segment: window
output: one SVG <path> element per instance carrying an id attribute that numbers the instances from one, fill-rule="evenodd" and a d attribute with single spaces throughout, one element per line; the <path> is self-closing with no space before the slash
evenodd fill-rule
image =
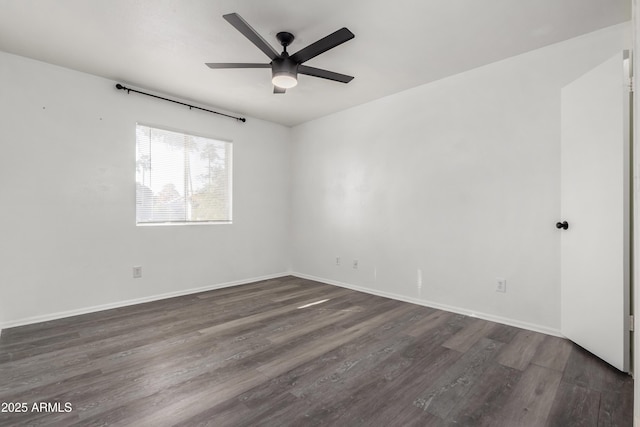
<path id="1" fill-rule="evenodd" d="M 231 143 L 137 124 L 136 129 L 136 224 L 181 224 L 223 222 L 228 224 L 231 220 L 231 167 L 232 147 Z"/>

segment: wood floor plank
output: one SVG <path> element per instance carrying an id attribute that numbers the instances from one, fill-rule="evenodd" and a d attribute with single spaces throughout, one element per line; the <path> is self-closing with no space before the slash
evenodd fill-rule
<path id="1" fill-rule="evenodd" d="M 298 414 L 305 411 L 306 402 L 299 399 L 288 393 L 282 393 L 271 397 L 268 402 L 259 407 L 249 408 L 239 399 L 228 399 L 205 410 L 177 424 L 172 427 L 190 427 L 194 426 L 203 427 L 214 427 L 271 426 L 282 426 L 291 425 L 286 421 L 293 418 L 292 414 Z"/>
<path id="2" fill-rule="evenodd" d="M 567 361 L 563 379 L 568 382 L 598 391 L 617 392 L 631 378 L 627 375 L 611 368 L 608 364 L 582 348 L 576 345 L 572 345 L 572 351 Z"/>
<path id="3" fill-rule="evenodd" d="M 267 288 L 261 287 L 255 288 L 245 292 L 236 292 L 221 296 L 210 296 L 209 301 L 215 304 L 230 304 L 245 301 L 249 299 L 260 299 L 266 296 L 271 300 L 275 297 L 281 295 L 288 295 L 299 292 L 308 292 L 316 290 L 315 288 L 301 288 L 297 283 L 284 283 L 271 286 Z"/>
<path id="4" fill-rule="evenodd" d="M 461 357 L 460 353 L 441 346 L 436 346 L 428 353 L 419 358 L 408 359 L 399 354 L 394 357 L 393 365 L 402 368 L 394 370 L 392 375 L 387 374 L 378 376 L 381 380 L 370 379 L 367 384 L 351 392 L 358 397 L 338 418 L 338 422 L 343 425 L 370 425 L 378 423 L 380 425 L 395 425 L 397 419 L 408 411 L 415 414 L 412 397 L 417 395 L 429 384 L 437 381 L 444 373 L 458 362 Z M 431 424 L 442 420 L 437 416 L 421 411 L 424 415 L 415 415 L 410 418 L 414 420 L 422 420 Z"/>
<path id="5" fill-rule="evenodd" d="M 563 381 L 560 385 L 547 421 L 548 427 L 575 427 L 579 426 L 590 427 L 597 427 L 598 423 L 600 403 L 600 393 L 596 391 Z"/>
<path id="6" fill-rule="evenodd" d="M 299 365 L 350 341 L 366 333 L 371 329 L 391 320 L 396 316 L 404 314 L 413 309 L 412 305 L 402 305 L 390 310 L 382 313 L 372 318 L 332 335 L 330 339 L 312 346 L 314 347 L 297 348 L 285 354 L 281 357 L 270 361 L 261 365 L 257 369 L 272 378 L 281 374 Z"/>
<path id="7" fill-rule="evenodd" d="M 213 335 L 221 331 L 231 328 L 252 323 L 259 321 L 263 321 L 290 312 L 295 311 L 302 305 L 310 303 L 314 301 L 314 297 L 309 298 L 306 294 L 305 297 L 292 303 L 268 310 L 264 310 L 257 313 L 242 317 L 238 317 L 228 321 L 200 329 L 199 332 L 204 335 Z M 344 295 L 344 290 L 340 289 L 336 289 L 323 294 L 323 297 L 330 297 Z"/>
<path id="8" fill-rule="evenodd" d="M 290 392 L 298 397 L 312 396 L 319 393 L 335 393 L 350 387 L 354 384 L 359 383 L 363 378 L 380 376 L 386 367 L 392 367 L 394 363 L 404 360 L 402 356 L 403 350 L 413 341 L 410 337 L 402 336 L 394 336 L 385 341 L 376 343 L 368 346 L 365 351 L 356 353 L 345 359 L 338 365 L 333 364 L 333 369 L 317 377 L 315 381 L 292 388 Z"/>
<path id="9" fill-rule="evenodd" d="M 297 298 L 301 296 L 305 296 L 313 293 L 317 293 L 317 289 L 312 288 L 306 289 L 298 290 L 294 292 L 289 292 L 283 293 L 273 294 L 269 297 L 271 301 L 278 302 L 282 302 Z M 342 295 L 346 295 L 351 294 L 356 292 L 349 289 L 341 289 L 341 291 L 333 293 L 333 298 L 336 298 Z M 327 299 L 322 295 L 317 296 L 317 301 L 312 301 L 312 303 Z"/>
<path id="10" fill-rule="evenodd" d="M 497 413 L 495 419 L 500 420 L 501 425 L 513 427 L 532 427 L 545 425 L 554 401 L 562 376 L 561 372 L 531 364 L 522 375 L 502 409 Z M 487 426 L 495 425 L 487 422 Z"/>
<path id="11" fill-rule="evenodd" d="M 479 341 L 439 378 L 416 397 L 414 401 L 414 405 L 442 419 L 447 419 L 455 404 L 467 394 L 476 383 L 483 376 L 484 372 L 505 344 L 484 338 Z"/>
<path id="12" fill-rule="evenodd" d="M 62 375 L 69 371 L 73 371 L 86 363 L 91 363 L 91 360 L 98 359 L 105 355 L 116 353 L 152 343 L 158 340 L 177 335 L 180 336 L 192 327 L 184 326 L 175 330 L 170 334 L 162 326 L 158 329 L 153 327 L 140 329 L 141 335 L 135 334 L 117 335 L 107 334 L 105 339 L 91 339 L 86 343 L 82 342 L 65 349 L 59 349 L 22 360 L 13 361 L 0 365 L 0 374 L 6 380 L 0 384 L 0 394 L 15 388 L 24 381 L 28 385 L 27 379 L 40 378 L 38 382 L 56 375 Z M 169 325 L 170 329 L 176 325 Z"/>
<path id="13" fill-rule="evenodd" d="M 416 323 L 409 328 L 404 331 L 405 334 L 413 336 L 417 336 L 425 333 L 432 330 L 436 330 L 442 325 L 453 320 L 460 316 L 453 313 L 438 310 L 432 313 L 420 321 Z"/>
<path id="14" fill-rule="evenodd" d="M 108 380 L 91 381 L 82 387 L 76 387 L 52 397 L 57 400 L 74 402 L 74 407 L 86 417 L 96 416 L 102 413 L 116 410 L 125 402 L 137 401 L 164 392 L 166 388 L 174 389 L 181 384 L 194 384 L 199 379 L 215 373 L 213 378 L 221 378 L 229 371 L 228 367 L 236 361 L 227 357 L 236 350 L 230 349 L 226 354 L 218 352 L 202 357 L 197 360 L 190 358 L 178 358 L 144 367 L 132 367 L 122 370 L 117 370 L 110 375 Z M 255 343 L 244 344 L 253 347 L 260 347 Z"/>
<path id="15" fill-rule="evenodd" d="M 145 312 L 136 317 L 138 321 L 134 324 L 129 320 L 125 322 L 126 319 L 112 319 L 108 327 L 102 325 L 96 330 L 92 324 L 86 331 L 81 333 L 82 337 L 65 341 L 57 342 L 53 345 L 38 347 L 36 351 L 30 350 L 26 352 L 16 353 L 13 347 L 9 349 L 12 353 L 11 361 L 53 351 L 59 349 L 65 350 L 78 344 L 82 344 L 83 348 L 90 347 L 97 341 L 101 341 L 100 345 L 103 346 L 104 340 L 115 336 L 117 342 L 122 343 L 120 336 L 134 332 L 140 332 L 148 328 L 154 332 L 163 332 L 161 328 L 165 326 L 169 329 L 174 329 L 182 323 L 188 323 L 193 326 L 210 324 L 218 319 L 234 318 L 238 315 L 228 312 L 208 313 L 209 307 L 204 311 L 192 308 L 188 315 L 197 317 L 198 321 L 194 322 L 192 318 L 178 319 L 180 313 L 179 309 L 168 314 L 161 310 L 152 317 Z M 263 313 L 271 306 L 262 305 Z M 147 338 L 153 336 L 147 334 Z M 276 308 L 282 305 L 275 305 Z"/>
<path id="16" fill-rule="evenodd" d="M 538 350 L 538 346 L 541 344 L 545 337 L 545 335 L 536 332 L 524 330 L 520 330 L 509 344 L 504 347 L 498 358 L 498 362 L 506 366 L 521 370 L 525 370 Z"/>
<path id="17" fill-rule="evenodd" d="M 531 360 L 531 363 L 559 371 L 563 371 L 573 348 L 573 344 L 569 340 L 552 336 L 546 336 L 537 349 L 535 354 Z"/>
<path id="18" fill-rule="evenodd" d="M 507 325 L 503 324 L 496 324 L 492 331 L 488 334 L 487 338 L 504 343 L 510 343 L 513 339 L 522 329 Z"/>
<path id="19" fill-rule="evenodd" d="M 79 421 L 79 415 L 71 413 L 57 413 L 37 412 L 32 411 L 25 413 L 0 413 L 0 426 L 16 427 L 17 426 L 67 426 Z"/>
<path id="20" fill-rule="evenodd" d="M 397 336 L 383 342 L 368 335 L 363 335 L 350 342 L 336 348 L 315 358 L 315 359 L 295 368 L 244 394 L 241 398 L 246 405 L 253 407 L 268 403 L 270 396 L 282 393 L 289 393 L 297 397 L 304 398 L 310 396 L 324 395 L 328 387 L 330 394 L 333 386 L 345 384 L 361 376 L 370 374 L 370 368 L 392 356 L 395 351 L 399 351 L 413 339 L 405 336 Z"/>
<path id="21" fill-rule="evenodd" d="M 367 426 L 375 426 L 373 425 L 388 426 L 417 427 L 445 427 L 449 424 L 443 420 L 410 404 L 411 405 L 405 405 L 398 411 L 394 411 L 391 413 L 386 413 L 391 411 L 385 408 L 385 412 L 376 416 L 372 415 L 369 419 L 363 422 L 362 425 Z"/>
<path id="22" fill-rule="evenodd" d="M 621 382 L 618 392 L 607 391 L 601 393 L 600 407 L 598 421 L 598 426 L 607 427 L 631 425 L 628 414 L 633 412 L 633 382 L 629 376 L 625 381 Z"/>
<path id="23" fill-rule="evenodd" d="M 400 352 L 395 352 L 369 369 L 369 373 L 357 376 L 351 376 L 348 380 L 335 383 L 330 387 L 324 387 L 329 394 L 319 402 L 315 402 L 310 410 L 302 417 L 298 417 L 294 422 L 302 423 L 306 420 L 315 420 L 316 424 L 325 423 L 336 425 L 370 425 L 375 422 L 385 426 L 383 419 L 391 414 L 378 412 L 386 407 L 396 413 L 404 406 L 411 404 L 407 396 L 415 393 L 437 377 L 459 358 L 460 354 L 440 346 L 433 349 L 428 357 L 413 359 L 404 358 Z"/>
<path id="24" fill-rule="evenodd" d="M 347 371 L 350 375 L 362 369 L 363 362 L 377 345 L 383 345 L 380 340 L 384 337 L 375 338 L 370 334 L 364 334 L 326 353 L 322 354 L 300 366 L 290 370 L 242 396 L 243 401 L 248 405 L 254 406 L 254 402 L 261 402 L 269 399 L 271 395 L 287 392 L 300 396 L 306 392 L 314 393 L 314 391 L 309 391 L 308 387 L 314 387 L 325 382 L 331 382 L 338 373 Z M 355 313 L 343 327 L 352 326 L 372 317 L 380 310 L 384 311 L 399 305 L 390 300 L 378 305 L 376 311 L 364 311 Z M 275 359 L 282 354 L 281 346 L 273 349 L 273 356 L 266 354 L 261 355 L 263 360 Z M 301 339 L 288 344 L 290 349 L 304 344 Z M 304 337 L 304 341 L 311 342 L 317 341 L 317 336 L 313 335 Z M 399 336 L 398 340 L 405 340 L 404 336 Z"/>
<path id="25" fill-rule="evenodd" d="M 240 325 L 235 325 L 231 328 L 227 327 L 222 329 L 221 333 L 225 333 L 227 334 L 231 332 L 236 328 L 245 327 L 251 327 L 256 323 L 240 322 Z M 65 369 L 76 369 L 78 365 L 77 359 L 74 364 L 69 364 L 65 367 L 61 367 L 54 372 L 46 372 L 45 375 L 50 375 L 63 373 Z M 13 384 L 7 382 L 0 386 L 0 390 L 3 387 L 15 387 L 15 383 Z M 83 347 L 82 351 L 87 351 Z M 120 342 L 119 345 L 123 345 Z M 2 367 L 0 365 L 0 370 Z M 201 336 L 201 334 L 198 335 Z"/>
<path id="26" fill-rule="evenodd" d="M 367 341 L 379 342 L 384 346 L 373 352 L 361 346 L 355 346 L 354 350 L 361 348 L 365 349 L 364 353 L 354 353 L 349 350 L 346 354 L 336 349 L 319 357 L 314 361 L 306 365 L 303 370 L 294 369 L 271 381 L 270 386 L 257 388 L 240 397 L 243 403 L 250 405 L 258 413 L 245 425 L 254 425 L 267 422 L 270 417 L 291 417 L 291 410 L 305 411 L 312 405 L 304 400 L 305 396 L 321 393 L 323 388 L 335 386 L 337 384 L 346 384 L 357 380 L 360 375 L 367 375 L 371 367 L 381 363 L 392 354 L 397 351 L 397 346 L 403 347 L 410 338 L 396 335 L 389 331 L 388 342 L 384 344 L 371 336 L 367 336 Z M 274 409 L 269 407 L 268 403 L 273 400 L 273 396 L 288 395 L 298 387 L 299 392 L 295 393 L 303 399 L 289 408 Z M 335 366 L 338 359 L 343 361 L 338 369 L 332 373 L 321 368 Z M 299 380 L 315 371 L 316 380 L 306 380 L 306 386 Z M 356 339 L 342 348 L 348 347 Z M 365 342 L 363 335 L 361 342 Z M 391 331 L 390 327 L 385 330 Z"/>
<path id="27" fill-rule="evenodd" d="M 495 427 L 551 425 L 630 425 L 633 411 L 633 380 L 573 344 L 560 339 L 470 317 L 289 276 L 5 330 L 0 339 L 0 401 L 49 402 L 72 403 L 73 412 L 31 412 L 24 414 L 0 413 L 0 426 L 37 425 L 67 426 L 110 425 L 253 426 L 257 425 L 418 426 L 488 425 Z"/>
<path id="28" fill-rule="evenodd" d="M 290 394 L 294 395 L 300 400 L 291 408 L 284 408 L 276 412 L 279 419 L 287 415 L 291 420 L 291 425 L 333 424 L 344 410 L 355 395 L 362 396 L 361 390 L 357 390 L 361 385 L 363 380 L 368 381 L 378 381 L 384 376 L 383 371 L 394 370 L 394 361 L 398 354 L 398 350 L 411 339 L 407 337 L 396 337 L 381 347 L 375 347 L 364 352 L 354 354 L 344 360 L 340 367 L 332 372 L 321 372 L 319 376 L 315 375 L 303 384 L 297 385 L 292 384 L 289 388 Z M 266 414 L 260 414 L 253 418 L 254 423 L 258 423 Z M 251 407 L 255 407 L 256 400 L 254 398 Z"/>
<path id="29" fill-rule="evenodd" d="M 189 390 L 182 399 L 176 399 L 173 392 L 164 399 L 153 401 L 153 405 L 143 414 L 137 414 L 136 418 L 128 417 L 127 423 L 133 421 L 140 425 L 161 425 L 166 419 L 171 419 L 173 423 L 188 419 L 195 413 L 199 413 L 211 406 L 211 402 L 223 401 L 235 396 L 265 381 L 266 378 L 256 371 L 249 370 L 240 372 L 214 384 L 209 384 L 204 388 L 196 392 Z M 192 389 L 191 383 L 188 388 Z"/>
<path id="30" fill-rule="evenodd" d="M 297 287 L 304 286 L 304 282 L 293 277 L 290 276 L 281 278 L 271 279 L 235 286 L 231 286 L 212 290 L 198 293 L 194 296 L 199 299 L 208 299 L 212 298 L 216 299 L 226 297 L 230 295 L 237 295 L 250 293 L 256 290 L 261 291 L 261 290 L 277 288 L 279 286 L 288 286 L 292 285 Z"/>
<path id="31" fill-rule="evenodd" d="M 479 319 L 472 319 L 471 323 L 464 328 L 459 332 L 444 343 L 443 346 L 462 352 L 466 352 L 468 350 L 477 342 L 482 338 L 486 337 L 495 327 L 495 323 Z"/>
<path id="32" fill-rule="evenodd" d="M 357 352 L 340 350 L 350 347 L 351 343 L 345 346 L 338 351 L 330 352 L 310 363 L 311 370 L 306 368 L 309 364 L 304 365 L 305 369 L 295 369 L 272 381 L 277 387 L 253 391 L 245 397 L 245 403 L 263 402 L 268 393 L 285 392 L 290 392 L 303 399 L 308 396 L 327 395 L 338 401 L 338 406 L 328 411 L 335 415 L 339 410 L 342 402 L 341 395 L 349 396 L 353 393 L 349 387 L 358 385 L 364 378 L 377 377 L 376 371 L 377 367 L 383 365 L 388 366 L 394 364 L 388 360 L 412 342 L 413 338 L 400 335 L 394 333 L 396 326 L 406 324 L 420 317 L 414 310 L 405 315 L 399 316 L 395 320 L 380 328 L 376 328 L 376 333 L 371 333 L 356 339 L 352 343 L 369 341 L 379 349 L 372 352 L 364 347 L 364 351 L 358 352 L 358 346 L 353 348 Z M 322 408 L 315 408 L 312 403 L 300 402 L 297 406 L 299 410 L 310 411 L 304 415 L 304 421 L 307 425 L 310 419 L 317 419 L 331 406 L 328 400 L 324 398 Z M 321 369 L 332 367 L 326 361 L 333 361 L 333 366 L 338 365 L 337 369 Z M 435 369 L 439 364 L 432 364 Z M 429 309 L 423 313 L 430 313 Z M 431 350 L 439 348 L 434 346 Z M 314 375 L 309 379 L 310 374 Z"/>
<path id="33" fill-rule="evenodd" d="M 325 326 L 331 325 L 337 323 L 342 320 L 353 315 L 355 312 L 347 311 L 339 311 L 341 312 L 333 313 L 330 315 L 326 315 L 314 322 L 308 322 L 302 327 L 293 327 L 277 332 L 270 334 L 269 339 L 272 343 L 286 343 L 296 338 L 309 333 L 312 331 L 320 329 Z"/>
<path id="34" fill-rule="evenodd" d="M 465 323 L 457 322 L 454 320 L 457 318 L 451 318 L 455 321 L 450 321 L 442 324 L 439 328 L 428 330 L 417 336 L 407 335 L 415 339 L 402 352 L 403 357 L 411 359 L 430 357 L 428 356 L 435 348 L 444 347 L 441 345 L 457 333 L 464 327 Z"/>
<path id="35" fill-rule="evenodd" d="M 110 375 L 111 381 L 95 383 L 90 387 L 86 387 L 82 395 L 66 394 L 65 398 L 74 401 L 84 413 L 90 416 L 111 410 L 116 410 L 118 406 L 118 401 L 136 401 L 161 392 L 167 387 L 174 386 L 181 383 L 188 383 L 199 377 L 205 376 L 212 372 L 226 372 L 224 368 L 238 361 L 237 353 L 259 352 L 266 344 L 254 341 L 238 341 L 234 347 L 229 342 L 221 343 L 214 347 L 204 342 L 198 347 L 191 347 L 193 354 L 183 351 L 161 354 L 164 356 L 148 366 L 138 364 L 121 364 L 120 369 L 115 369 Z"/>
<path id="36" fill-rule="evenodd" d="M 522 376 L 522 372 L 496 363 L 490 363 L 487 368 L 470 388 L 463 398 L 454 402 L 454 406 L 448 414 L 447 421 L 451 424 L 465 426 L 478 426 L 482 425 L 501 426 L 501 421 L 496 416 L 511 395 L 515 386 Z"/>

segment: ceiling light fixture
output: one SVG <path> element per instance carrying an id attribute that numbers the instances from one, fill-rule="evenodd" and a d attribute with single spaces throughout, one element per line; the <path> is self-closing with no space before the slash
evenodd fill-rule
<path id="1" fill-rule="evenodd" d="M 286 72 L 280 72 L 278 73 L 274 72 L 273 74 L 272 83 L 276 86 L 280 88 L 287 89 L 291 88 L 297 85 L 297 79 L 295 74 Z"/>
<path id="2" fill-rule="evenodd" d="M 289 33 L 278 33 L 279 38 L 284 47 L 284 52 L 282 53 L 280 58 L 275 58 L 272 62 L 272 83 L 276 86 L 283 89 L 288 89 L 297 85 L 298 64 L 290 58 L 286 50 L 286 46 L 293 40 L 293 36 Z"/>

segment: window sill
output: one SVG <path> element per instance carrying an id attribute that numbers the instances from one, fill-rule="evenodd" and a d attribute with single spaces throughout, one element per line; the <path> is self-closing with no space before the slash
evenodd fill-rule
<path id="1" fill-rule="evenodd" d="M 202 221 L 200 222 L 186 222 L 182 223 L 178 222 L 169 222 L 147 223 L 136 223 L 136 226 L 144 227 L 167 226 L 192 226 L 215 225 L 228 225 L 232 224 L 232 221 Z"/>

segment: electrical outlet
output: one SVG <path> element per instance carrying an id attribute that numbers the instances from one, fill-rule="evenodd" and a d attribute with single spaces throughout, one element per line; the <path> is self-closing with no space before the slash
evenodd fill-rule
<path id="1" fill-rule="evenodd" d="M 140 266 L 134 266 L 133 269 L 133 278 L 141 278 L 142 276 L 142 267 Z"/>
<path id="2" fill-rule="evenodd" d="M 336 257 L 336 266 L 340 266 L 340 257 Z"/>
<path id="3" fill-rule="evenodd" d="M 506 279 L 504 278 L 497 278 L 496 281 L 497 281 L 496 288 L 496 292 L 505 293 L 506 293 Z"/>
<path id="4" fill-rule="evenodd" d="M 358 260 L 354 260 L 353 263 L 353 267 L 354 269 L 358 269 Z"/>

